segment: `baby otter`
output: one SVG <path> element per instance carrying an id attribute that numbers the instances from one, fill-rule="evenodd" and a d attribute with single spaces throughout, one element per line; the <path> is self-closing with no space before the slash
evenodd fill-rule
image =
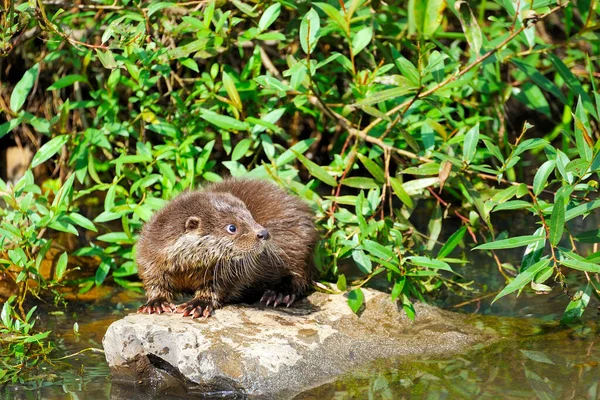
<path id="1" fill-rule="evenodd" d="M 149 300 L 137 310 L 141 313 L 177 312 L 193 318 L 206 317 L 224 304 L 235 302 L 252 293 L 264 293 L 260 301 L 275 305 L 284 304 L 289 307 L 308 287 L 315 271 L 312 257 L 317 237 L 312 214 L 308 206 L 297 197 L 289 195 L 273 184 L 262 180 L 230 178 L 199 191 L 185 193 L 177 197 L 155 214 L 142 230 L 138 241 L 137 254 L 138 269 Z M 175 307 L 172 303 L 176 294 L 193 293 L 193 299 Z"/>

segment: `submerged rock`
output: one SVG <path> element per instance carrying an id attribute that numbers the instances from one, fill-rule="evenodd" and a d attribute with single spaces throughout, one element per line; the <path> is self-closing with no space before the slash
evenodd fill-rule
<path id="1" fill-rule="evenodd" d="M 410 321 L 387 294 L 364 288 L 366 306 L 358 317 L 348 308 L 345 296 L 315 293 L 288 308 L 275 308 L 259 305 L 234 305 L 218 310 L 208 320 L 192 320 L 177 314 L 148 315 L 132 314 L 112 324 L 102 340 L 114 383 L 131 382 L 162 393 L 175 391 L 189 395 L 195 393 L 215 393 L 266 398 L 290 398 L 303 391 L 330 381 L 342 374 L 374 360 L 396 357 L 425 357 L 434 355 L 459 353 L 476 344 L 493 342 L 497 337 L 495 333 L 469 321 L 471 317 L 445 311 L 423 304 L 415 304 L 417 316 L 415 321 Z"/>

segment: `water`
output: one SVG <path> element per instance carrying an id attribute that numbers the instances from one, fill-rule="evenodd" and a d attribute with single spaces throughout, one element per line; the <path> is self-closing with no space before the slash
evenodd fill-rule
<path id="1" fill-rule="evenodd" d="M 477 346 L 465 354 L 424 359 L 382 360 L 343 376 L 338 380 L 298 395 L 295 399 L 430 399 L 483 398 L 600 399 L 600 322 L 597 299 L 592 298 L 581 323 L 570 327 L 562 326 L 558 322 L 568 302 L 567 296 L 558 289 L 544 296 L 523 292 L 519 298 L 510 295 L 491 305 L 491 299 L 505 285 L 493 261 L 483 252 L 467 252 L 470 263 L 456 270 L 474 281 L 475 291 L 470 302 L 465 302 L 465 298 L 451 293 L 431 300 L 433 304 L 462 313 L 482 315 L 482 323 L 495 329 L 503 338 L 499 343 Z M 75 356 L 56 361 L 52 370 L 40 371 L 40 379 L 24 386 L 12 385 L 0 389 L 0 399 L 147 399 L 152 395 L 141 388 L 118 385 L 111 382 L 108 369 L 102 351 L 102 338 L 110 323 L 135 310 L 144 299 L 143 295 L 105 286 L 93 290 L 84 299 L 70 300 L 68 307 L 57 314 L 55 308 L 46 307 L 37 315 L 45 315 L 36 325 L 41 329 L 51 329 L 58 348 L 52 355 L 57 358 L 82 352 Z M 163 394 L 154 397 L 159 399 L 198 398 L 200 393 Z M 520 251 L 500 253 L 502 260 L 518 265 Z M 566 277 L 572 294 L 582 282 L 573 273 Z M 585 225 L 597 227 L 597 220 L 589 219 Z M 72 327 L 76 321 L 80 329 L 77 334 Z M 227 398 L 213 393 L 209 398 Z"/>

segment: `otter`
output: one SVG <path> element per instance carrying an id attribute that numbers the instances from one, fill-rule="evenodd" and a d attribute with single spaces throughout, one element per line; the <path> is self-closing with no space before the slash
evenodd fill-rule
<path id="1" fill-rule="evenodd" d="M 139 237 L 136 256 L 139 274 L 149 300 L 138 309 L 138 313 L 155 313 L 174 312 L 195 318 L 202 317 L 206 318 L 223 305 L 240 301 L 253 294 L 262 295 L 260 303 L 289 306 L 307 290 L 315 274 L 313 255 L 317 234 L 310 207 L 297 197 L 290 195 L 275 185 L 263 180 L 230 178 L 218 183 L 209 185 L 203 190 L 181 194 L 156 213 L 144 226 Z M 172 303 L 179 294 L 193 294 L 193 299 L 177 306 Z"/>

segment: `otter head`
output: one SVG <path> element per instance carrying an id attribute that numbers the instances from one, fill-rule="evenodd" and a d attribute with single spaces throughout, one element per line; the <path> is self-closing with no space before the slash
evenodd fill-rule
<path id="1" fill-rule="evenodd" d="M 206 248 L 212 247 L 212 251 L 218 258 L 233 259 L 241 259 L 257 255 L 263 251 L 270 237 L 269 231 L 256 222 L 243 202 L 233 195 L 226 193 L 210 193 L 205 209 L 201 211 L 201 215 L 188 217 L 185 223 L 185 232 L 198 235 Z"/>

